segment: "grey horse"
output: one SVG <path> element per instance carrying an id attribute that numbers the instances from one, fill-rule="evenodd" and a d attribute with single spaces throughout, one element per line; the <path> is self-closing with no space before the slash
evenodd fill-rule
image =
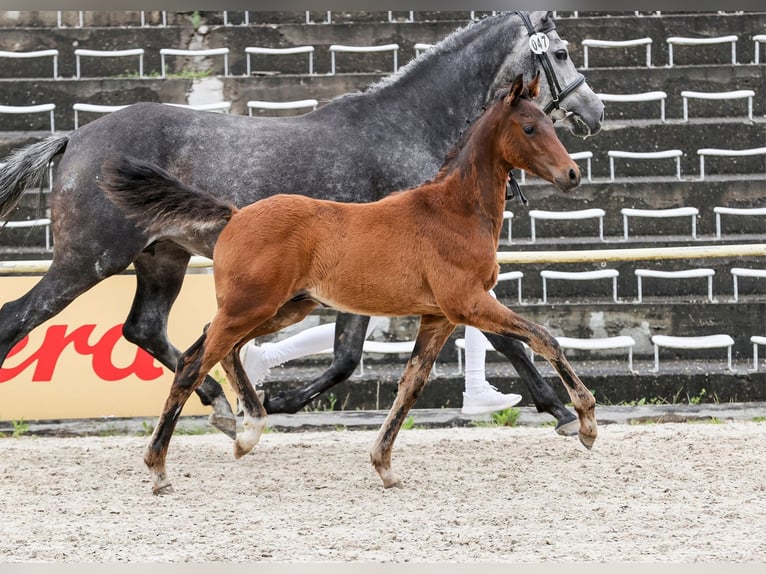
<path id="1" fill-rule="evenodd" d="M 398 71 L 360 92 L 339 96 L 313 112 L 298 117 L 260 118 L 215 114 L 153 103 L 138 103 L 98 119 L 70 133 L 58 134 L 9 154 L 0 171 L 0 219 L 14 208 L 23 190 L 40 183 L 49 161 L 60 155 L 50 199 L 54 249 L 50 269 L 28 293 L 0 307 L 0 366 L 16 342 L 97 283 L 134 265 L 138 287 L 123 329 L 124 337 L 148 352 L 170 370 L 175 370 L 180 351 L 167 339 L 168 312 L 179 293 L 191 254 L 212 256 L 213 244 L 190 233 L 157 240 L 129 221 L 97 187 L 105 157 L 123 154 L 157 164 L 189 185 L 227 199 L 240 207 L 275 193 L 288 192 L 346 202 L 372 202 L 395 190 L 416 186 L 434 175 L 468 121 L 476 117 L 494 91 L 520 73 L 530 78 L 541 66 L 545 74 L 539 101 L 549 114 L 566 123 L 574 135 L 584 137 L 600 131 L 604 106 L 572 63 L 549 12 L 507 12 L 461 27 Z M 350 376 L 360 361 L 368 317 L 338 314 L 333 361 L 328 370 L 305 387 L 265 398 L 267 412 L 296 412 L 317 395 Z M 538 410 L 555 416 L 559 434 L 576 433 L 577 420 L 531 363 L 518 340 L 486 333 L 495 348 L 508 357 L 529 389 Z M 208 376 L 197 392 L 203 404 L 213 406 L 210 423 L 234 438 L 237 421 L 219 383 Z"/>

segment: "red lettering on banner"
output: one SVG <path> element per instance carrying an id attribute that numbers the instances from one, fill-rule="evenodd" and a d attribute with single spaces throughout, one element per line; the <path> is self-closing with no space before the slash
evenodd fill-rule
<path id="1" fill-rule="evenodd" d="M 122 325 L 117 325 L 111 328 L 93 344 L 89 342 L 96 325 L 90 324 L 78 327 L 67 335 L 68 325 L 52 325 L 47 329 L 40 348 L 32 352 L 15 367 L 0 367 L 0 383 L 9 381 L 35 364 L 32 381 L 51 381 L 59 358 L 64 350 L 70 345 L 76 354 L 92 357 L 92 367 L 95 375 L 105 381 L 115 381 L 135 376 L 142 380 L 149 381 L 159 378 L 164 370 L 155 364 L 153 357 L 142 349 L 136 347 L 136 355 L 131 364 L 126 367 L 118 367 L 113 364 L 112 357 L 115 346 L 122 337 Z M 27 336 L 14 346 L 9 353 L 9 358 L 20 353 L 27 347 L 29 340 Z"/>

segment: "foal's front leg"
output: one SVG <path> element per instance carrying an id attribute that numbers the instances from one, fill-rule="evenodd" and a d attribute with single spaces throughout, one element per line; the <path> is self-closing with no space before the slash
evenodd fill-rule
<path id="1" fill-rule="evenodd" d="M 255 321 L 256 327 L 250 331 L 234 345 L 233 349 L 221 360 L 221 364 L 225 371 L 228 379 L 240 400 L 244 413 L 244 432 L 237 434 L 234 444 L 234 456 L 238 459 L 251 451 L 258 442 L 266 425 L 267 411 L 261 402 L 242 365 L 239 353 L 241 346 L 250 339 L 272 333 L 303 320 L 318 304 L 312 300 L 293 300 L 282 305 L 272 317 L 264 321 Z"/>
<path id="2" fill-rule="evenodd" d="M 497 301 L 486 293 L 479 293 L 474 297 L 462 297 L 459 307 L 464 310 L 451 319 L 472 325 L 478 329 L 516 338 L 528 344 L 534 352 L 544 357 L 558 373 L 571 399 L 580 421 L 579 438 L 584 447 L 591 448 L 597 436 L 597 424 L 595 416 L 595 399 L 576 374 L 555 338 L 542 326 L 523 318 Z"/>
<path id="3" fill-rule="evenodd" d="M 382 479 L 385 488 L 400 485 L 400 481 L 391 470 L 391 453 L 394 441 L 409 411 L 416 401 L 427 381 L 433 365 L 444 344 L 456 327 L 442 316 L 422 316 L 420 322 L 419 329 L 414 348 L 398 384 L 397 396 L 380 430 L 370 454 L 372 464 Z"/>

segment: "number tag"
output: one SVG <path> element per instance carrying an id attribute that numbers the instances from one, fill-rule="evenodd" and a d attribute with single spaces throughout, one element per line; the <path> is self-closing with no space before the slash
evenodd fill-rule
<path id="1" fill-rule="evenodd" d="M 539 55 L 544 53 L 548 51 L 550 43 L 548 37 L 543 33 L 538 32 L 530 36 L 529 41 L 529 45 L 532 52 Z"/>

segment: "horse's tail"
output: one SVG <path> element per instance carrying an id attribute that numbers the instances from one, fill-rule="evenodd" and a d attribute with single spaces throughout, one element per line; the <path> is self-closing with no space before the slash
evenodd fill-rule
<path id="1" fill-rule="evenodd" d="M 155 164 L 125 156 L 116 156 L 107 159 L 103 167 L 100 186 L 110 200 L 116 204 L 135 224 L 149 235 L 159 237 L 207 233 L 212 232 L 217 235 L 237 210 L 233 204 L 207 193 L 188 186 Z"/>
<path id="2" fill-rule="evenodd" d="M 0 219 L 6 218 L 16 205 L 25 189 L 41 185 L 49 162 L 58 154 L 64 151 L 69 141 L 69 134 L 50 136 L 44 140 L 13 151 L 4 162 L 0 163 Z"/>

